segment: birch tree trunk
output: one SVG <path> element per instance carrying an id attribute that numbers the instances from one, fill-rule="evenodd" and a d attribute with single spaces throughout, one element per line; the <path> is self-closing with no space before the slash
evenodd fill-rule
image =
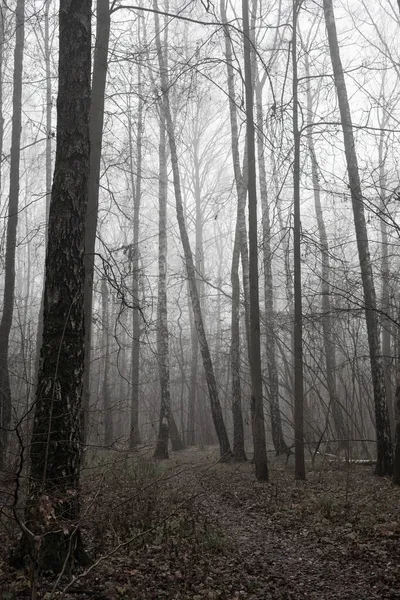
<path id="1" fill-rule="evenodd" d="M 158 0 L 153 0 L 155 23 L 156 43 L 161 79 L 161 90 L 163 97 L 163 107 L 171 155 L 171 161 L 172 165 L 177 217 L 184 254 L 194 318 L 205 374 L 207 381 L 213 420 L 220 446 L 221 459 L 227 460 L 232 457 L 229 441 L 224 422 L 209 347 L 205 332 L 199 297 L 196 282 L 196 272 L 192 253 L 185 223 L 178 162 L 178 158 L 168 92 L 168 78 L 161 46 L 158 12 Z"/>
<path id="2" fill-rule="evenodd" d="M 82 562 L 85 556 L 81 547 L 79 524 L 79 487 L 81 448 L 81 425 L 84 360 L 84 284 L 85 220 L 87 205 L 90 156 L 89 130 L 91 93 L 90 84 L 91 62 L 91 0 L 73 0 L 59 12 L 59 78 L 57 108 L 57 148 L 49 218 L 49 233 L 46 263 L 43 339 L 37 388 L 33 429 L 30 451 L 30 474 L 25 516 L 26 520 L 25 545 L 39 569 L 57 572 L 72 567 L 74 561 Z"/>
<path id="3" fill-rule="evenodd" d="M 314 204 L 317 222 L 321 257 L 322 326 L 326 369 L 326 375 L 330 409 L 332 413 L 335 432 L 338 439 L 342 440 L 339 444 L 339 448 L 345 447 L 348 434 L 343 415 L 339 402 L 336 383 L 336 363 L 335 346 L 333 340 L 332 310 L 330 296 L 331 291 L 330 278 L 330 269 L 329 246 L 321 203 L 320 193 L 321 189 L 319 177 L 319 167 L 316 154 L 312 130 L 313 106 L 310 83 L 311 81 L 308 54 L 306 50 L 305 57 L 305 71 L 308 82 L 307 89 L 307 123 L 308 129 L 307 142 L 311 165 L 312 180 L 314 199 Z"/>
<path id="4" fill-rule="evenodd" d="M 10 178 L 6 240 L 5 267 L 3 309 L 0 325 L 0 469 L 4 469 L 7 447 L 9 430 L 11 423 L 11 414 L 12 406 L 9 367 L 8 361 L 9 357 L 9 343 L 13 318 L 15 287 L 15 270 L 16 242 L 18 219 L 20 155 L 22 100 L 22 80 L 24 37 L 25 0 L 18 0 L 15 13 L 15 28 L 16 34 L 14 56 L 13 91 L 13 107 L 11 141 Z"/>
<path id="5" fill-rule="evenodd" d="M 169 355 L 169 340 L 167 298 L 167 258 L 168 254 L 167 241 L 167 197 L 168 187 L 165 120 L 161 109 L 160 114 L 159 172 L 159 229 L 158 288 L 158 314 L 157 347 L 161 397 L 160 423 L 157 444 L 153 458 L 168 459 L 168 433 L 171 438 L 173 450 L 182 450 L 183 446 L 171 410 Z M 166 432 L 164 424 L 169 428 Z"/>
<path id="6" fill-rule="evenodd" d="M 90 384 L 91 344 L 92 319 L 93 287 L 96 236 L 98 213 L 100 170 L 101 155 L 103 132 L 105 91 L 107 74 L 110 25 L 110 19 L 109 0 L 97 0 L 96 40 L 94 54 L 91 109 L 90 128 L 90 161 L 89 192 L 87 208 L 85 236 L 85 331 L 85 358 L 84 381 L 83 410 L 83 440 L 87 441 L 89 430 Z"/>
<path id="7" fill-rule="evenodd" d="M 392 448 L 390 436 L 389 420 L 384 381 L 384 375 L 380 344 L 376 298 L 370 253 L 362 192 L 349 103 L 339 48 L 332 0 L 324 0 L 323 5 L 334 77 L 340 112 L 352 205 L 362 281 L 364 298 L 374 399 L 377 442 L 377 455 L 376 474 L 381 476 L 392 473 Z"/>
<path id="8" fill-rule="evenodd" d="M 258 256 L 257 205 L 254 124 L 253 115 L 253 81 L 251 63 L 251 54 L 249 16 L 248 0 L 242 0 L 243 36 L 245 71 L 246 123 L 248 163 L 249 228 L 249 271 L 250 293 L 250 349 L 251 399 L 253 426 L 254 457 L 256 476 L 258 480 L 268 481 L 268 468 L 266 447 L 263 402 L 261 359 L 260 338 L 259 301 Z"/>

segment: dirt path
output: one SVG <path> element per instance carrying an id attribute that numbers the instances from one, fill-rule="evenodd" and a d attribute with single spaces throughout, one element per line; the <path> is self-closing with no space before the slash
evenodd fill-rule
<path id="1" fill-rule="evenodd" d="M 252 465 L 218 465 L 213 454 L 187 451 L 165 463 L 148 462 L 116 465 L 105 480 L 101 474 L 84 488 L 87 503 L 91 509 L 83 526 L 86 544 L 96 567 L 76 580 L 64 596 L 62 590 L 69 580 L 61 581 L 54 599 L 74 600 L 233 600 L 240 598 L 249 600 L 400 600 L 400 490 L 392 486 L 390 480 L 373 477 L 371 468 L 353 466 L 349 472 L 337 465 L 327 465 L 308 473 L 306 483 L 294 482 L 292 467 L 277 462 L 271 465 L 271 481 L 267 484 L 256 483 Z M 3 533 L 0 555 L 0 600 L 6 591 L 8 600 L 21 600 L 30 598 L 29 573 L 10 571 L 7 565 L 7 545 L 12 544 Z M 53 588 L 54 578 L 43 579 L 42 598 Z"/>
<path id="2" fill-rule="evenodd" d="M 385 531 L 385 523 L 380 523 L 381 537 L 374 522 L 360 534 L 354 523 L 355 505 L 345 517 L 349 520 L 337 519 L 329 505 L 325 505 L 325 512 L 330 512 L 331 519 L 327 519 L 306 506 L 307 499 L 313 498 L 325 488 L 313 480 L 305 485 L 288 482 L 286 502 L 279 507 L 280 491 L 274 484 L 265 485 L 257 484 L 249 477 L 248 469 L 245 467 L 228 475 L 219 473 L 218 482 L 210 478 L 203 485 L 209 489 L 203 500 L 203 510 L 209 514 L 211 519 L 224 533 L 229 544 L 237 550 L 244 588 L 240 597 L 269 600 L 306 598 L 312 600 L 387 600 L 400 598 L 399 532 L 392 520 Z M 361 476 L 366 476 L 374 486 L 382 484 L 382 495 L 387 491 L 387 482 L 380 482 L 367 473 L 361 471 Z M 343 473 L 339 473 L 337 487 L 344 483 Z M 397 501 L 393 507 L 396 512 L 399 506 Z M 317 503 L 318 507 L 324 507 L 324 502 Z M 332 494 L 332 504 L 336 500 Z M 381 515 L 376 515 L 378 522 Z"/>

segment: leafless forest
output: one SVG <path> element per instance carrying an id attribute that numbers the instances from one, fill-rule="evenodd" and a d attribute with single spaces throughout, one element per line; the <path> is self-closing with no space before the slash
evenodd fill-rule
<path id="1" fill-rule="evenodd" d="M 0 600 L 143 599 L 388 600 L 400 597 L 400 0 L 136 0 L 0 0 L 0 446 Z"/>

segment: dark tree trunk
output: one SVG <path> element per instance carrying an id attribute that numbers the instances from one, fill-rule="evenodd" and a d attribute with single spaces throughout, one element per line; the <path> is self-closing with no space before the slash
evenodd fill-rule
<path id="1" fill-rule="evenodd" d="M 197 398 L 197 386 L 198 364 L 198 354 L 199 347 L 195 324 L 194 321 L 193 312 L 190 305 L 189 307 L 190 332 L 191 342 L 191 348 L 190 379 L 188 401 L 187 439 L 187 443 L 188 447 L 192 447 L 196 445 L 196 420 Z M 190 304 L 190 292 L 188 289 L 188 303 Z"/>
<path id="2" fill-rule="evenodd" d="M 243 34 L 245 69 L 246 115 L 247 148 L 248 154 L 248 185 L 249 207 L 249 271 L 250 293 L 250 361 L 251 387 L 251 399 L 253 426 L 254 450 L 254 457 L 256 476 L 258 480 L 268 481 L 268 467 L 266 447 L 263 402 L 261 358 L 260 337 L 259 302 L 258 255 L 257 208 L 256 180 L 255 145 L 253 111 L 253 92 L 251 60 L 251 51 L 248 0 L 242 0 Z"/>
<path id="3" fill-rule="evenodd" d="M 300 199 L 300 134 L 298 126 L 298 91 L 297 68 L 297 18 L 300 5 L 298 0 L 293 1 L 292 53 L 293 81 L 293 126 L 294 148 L 293 176 L 294 196 L 294 220 L 293 233 L 294 255 L 294 369 L 295 373 L 294 382 L 294 424 L 295 446 L 295 478 L 305 480 L 304 437 L 304 396 L 303 373 L 303 337 L 302 304 L 301 263 L 301 232 Z"/>
<path id="4" fill-rule="evenodd" d="M 103 380 L 102 389 L 103 409 L 104 431 L 104 444 L 107 448 L 111 447 L 114 441 L 113 420 L 109 379 L 109 316 L 108 289 L 107 280 L 104 278 L 101 285 L 102 309 L 102 353 L 104 358 L 103 361 Z"/>
<path id="5" fill-rule="evenodd" d="M 53 138 L 52 125 L 52 91 L 51 68 L 50 26 L 49 12 L 51 3 L 51 0 L 48 0 L 45 5 L 45 21 L 44 44 L 44 53 L 46 72 L 46 132 L 47 136 L 46 145 L 46 213 L 45 240 L 45 249 L 47 249 L 48 233 L 48 221 L 52 180 L 52 142 Z M 41 302 L 39 310 L 38 323 L 36 342 L 35 365 L 35 377 L 37 376 L 39 367 L 40 350 L 42 342 L 43 326 L 44 286 L 41 297 Z"/>
<path id="6" fill-rule="evenodd" d="M 25 0 L 18 0 L 15 14 L 16 38 L 14 56 L 13 95 L 13 108 L 11 142 L 10 175 L 10 181 L 6 238 L 5 270 L 4 285 L 3 310 L 0 325 L 0 469 L 4 468 L 7 448 L 9 430 L 11 422 L 11 411 L 12 407 L 9 369 L 8 360 L 10 335 L 13 317 L 15 286 L 15 268 L 16 242 L 18 219 L 19 181 L 20 153 L 22 101 L 22 78 L 24 39 L 24 22 Z"/>
<path id="7" fill-rule="evenodd" d="M 203 364 L 208 387 L 212 416 L 219 442 L 221 458 L 228 461 L 232 455 L 223 417 L 208 342 L 206 337 L 198 292 L 196 282 L 196 271 L 185 222 L 178 159 L 178 154 L 176 146 L 173 122 L 170 107 L 168 91 L 168 79 L 163 56 L 159 31 L 158 5 L 157 0 L 153 0 L 153 5 L 155 12 L 156 42 L 161 78 L 161 89 L 163 96 L 163 107 L 171 154 L 177 217 L 184 253 L 194 319 L 201 352 L 203 360 Z"/>
<path id="8" fill-rule="evenodd" d="M 384 382 L 384 374 L 380 344 L 376 298 L 364 208 L 364 201 L 362 192 L 349 103 L 343 69 L 341 61 L 334 14 L 331 0 L 324 0 L 323 5 L 334 77 L 340 112 L 352 205 L 363 289 L 369 348 L 372 381 L 373 385 L 377 442 L 377 455 L 376 474 L 382 476 L 392 473 L 393 465 L 392 448 L 389 423 L 389 419 Z"/>
<path id="9" fill-rule="evenodd" d="M 104 114 L 104 103 L 108 61 L 108 55 L 110 24 L 109 0 L 97 0 L 97 15 L 96 40 L 94 54 L 90 126 L 90 162 L 89 191 L 86 220 L 85 239 L 85 292 L 84 299 L 85 305 L 84 309 L 85 327 L 85 359 L 83 409 L 84 425 L 82 433 L 84 442 L 88 440 L 90 395 L 90 373 L 93 290 L 96 234 L 97 226 L 101 152 L 102 145 Z"/>
<path id="10" fill-rule="evenodd" d="M 243 172 L 241 171 L 239 149 L 239 137 L 235 96 L 234 75 L 231 39 L 228 25 L 224 29 L 226 67 L 227 71 L 227 83 L 229 98 L 229 109 L 231 129 L 231 147 L 237 195 L 237 212 L 236 227 L 231 269 L 232 298 L 231 317 L 231 355 L 232 389 L 233 441 L 233 453 L 235 461 L 241 462 L 246 460 L 244 441 L 244 430 L 242 410 L 241 369 L 240 334 L 240 288 L 239 267 L 240 257 L 242 255 L 243 279 L 248 281 L 248 268 L 247 235 L 243 241 L 243 220 L 245 226 L 245 206 L 247 190 L 247 145 L 243 161 Z M 221 20 L 226 24 L 227 20 L 225 5 L 225 0 L 220 0 Z M 246 314 L 246 331 L 248 356 L 250 356 L 248 317 Z M 248 293 L 245 297 L 245 309 L 247 314 L 249 304 Z"/>
<path id="11" fill-rule="evenodd" d="M 382 330 L 382 346 L 385 386 L 391 436 L 393 443 L 395 439 L 395 421 L 393 391 L 393 387 L 391 375 L 392 366 L 391 345 L 391 339 L 390 300 L 390 260 L 387 225 L 385 215 L 387 210 L 386 203 L 386 197 L 387 181 L 385 165 L 385 160 L 384 143 L 385 135 L 382 130 L 380 137 L 379 146 L 379 179 L 380 201 L 380 208 L 382 216 L 380 220 L 381 240 L 381 276 L 382 286 L 381 290 Z"/>
<path id="12" fill-rule="evenodd" d="M 139 63 L 138 68 L 138 102 L 137 125 L 136 156 L 136 186 L 134 180 L 132 129 L 133 125 L 131 115 L 129 121 L 129 143 L 130 157 L 131 185 L 134 202 L 133 211 L 133 235 L 132 258 L 132 297 L 133 301 L 132 328 L 132 350 L 131 399 L 131 418 L 129 448 L 134 449 L 140 442 L 139 415 L 140 369 L 140 348 L 141 322 L 139 292 L 140 269 L 139 264 L 140 251 L 139 246 L 140 220 L 140 210 L 142 190 L 142 155 L 143 121 L 142 78 L 141 67 Z M 139 30 L 139 43 L 140 41 L 140 28 Z"/>
<path id="13" fill-rule="evenodd" d="M 79 529 L 79 485 L 81 450 L 81 425 L 84 360 L 84 263 L 85 217 L 87 208 L 90 146 L 89 142 L 91 50 L 91 0 L 73 0 L 60 7 L 59 20 L 59 79 L 57 109 L 57 148 L 49 220 L 49 232 L 45 276 L 44 328 L 37 388 L 33 431 L 30 449 L 30 467 L 29 490 L 26 507 L 26 527 L 35 537 L 25 536 L 25 546 L 41 570 L 60 571 L 82 557 Z"/>

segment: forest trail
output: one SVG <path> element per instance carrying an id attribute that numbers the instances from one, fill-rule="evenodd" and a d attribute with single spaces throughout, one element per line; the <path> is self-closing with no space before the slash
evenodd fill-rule
<path id="1" fill-rule="evenodd" d="M 375 477 L 370 466 L 319 463 L 313 471 L 308 464 L 307 482 L 294 482 L 292 463 L 270 457 L 270 483 L 258 483 L 254 477 L 254 466 L 248 463 L 238 465 L 218 463 L 215 448 L 205 452 L 190 450 L 172 455 L 169 461 L 159 461 L 111 457 L 106 469 L 84 480 L 83 491 L 85 508 L 82 526 L 86 546 L 95 566 L 86 573 L 78 568 L 75 582 L 60 581 L 52 597 L 54 579 L 43 580 L 42 598 L 69 600 L 234 600 L 238 598 L 253 600 L 400 600 L 400 490 L 392 485 L 389 479 Z M 7 555 L 0 552 L 0 598 L 24 600 L 30 597 L 28 573 L 13 573 L 7 566 Z M 3 552 L 13 541 L 4 539 L 2 544 Z"/>
<path id="2" fill-rule="evenodd" d="M 388 481 L 375 478 L 368 467 L 352 468 L 349 474 L 342 468 L 327 466 L 324 473 L 310 472 L 306 483 L 291 481 L 292 473 L 272 470 L 271 476 L 272 484 L 258 484 L 251 476 L 252 469 L 248 464 L 238 467 L 224 467 L 202 484 L 207 490 L 202 507 L 239 555 L 242 586 L 232 597 L 272 600 L 306 598 L 312 600 L 367 600 L 400 598 L 399 539 L 399 522 L 392 519 L 398 509 L 399 494 Z M 377 513 L 379 488 L 382 494 L 381 514 Z M 363 516 L 357 512 L 364 507 L 368 508 Z M 349 486 L 346 503 L 346 486 Z"/>

